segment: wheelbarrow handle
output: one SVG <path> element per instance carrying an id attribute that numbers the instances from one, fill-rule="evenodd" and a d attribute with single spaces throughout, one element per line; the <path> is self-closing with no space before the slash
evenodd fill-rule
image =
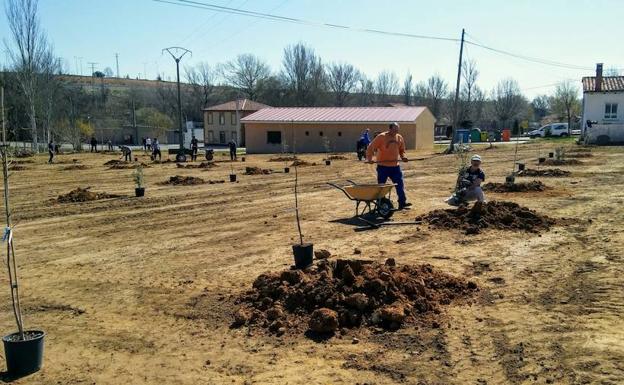
<path id="1" fill-rule="evenodd" d="M 336 184 L 329 182 L 327 182 L 327 184 L 335 188 L 340 190 L 341 191 L 346 195 L 349 200 L 354 200 L 347 192 L 344 188 Z"/>

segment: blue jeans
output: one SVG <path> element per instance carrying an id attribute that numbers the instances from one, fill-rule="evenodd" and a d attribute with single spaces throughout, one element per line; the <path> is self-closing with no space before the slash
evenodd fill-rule
<path id="1" fill-rule="evenodd" d="M 387 182 L 388 177 L 396 186 L 396 190 L 397 192 L 399 205 L 404 205 L 406 202 L 406 197 L 404 189 L 403 175 L 400 166 L 385 166 L 377 165 L 377 177 L 378 183 L 382 184 Z"/>

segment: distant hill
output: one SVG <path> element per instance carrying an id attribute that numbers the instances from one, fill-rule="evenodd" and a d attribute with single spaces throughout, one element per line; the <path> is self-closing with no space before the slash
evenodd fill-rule
<path id="1" fill-rule="evenodd" d="M 140 88 L 146 89 L 157 88 L 163 86 L 176 86 L 176 82 L 160 80 L 134 79 L 111 77 L 106 77 L 100 78 L 91 76 L 69 75 L 57 75 L 57 79 L 66 84 L 87 87 L 95 85 L 99 86 L 103 84 L 112 89 L 119 88 L 117 89 Z M 190 88 L 190 85 L 181 81 L 181 88 Z"/>

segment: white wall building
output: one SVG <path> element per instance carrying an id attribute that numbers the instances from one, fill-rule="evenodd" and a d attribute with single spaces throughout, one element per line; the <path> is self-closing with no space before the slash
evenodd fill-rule
<path id="1" fill-rule="evenodd" d="M 583 85 L 582 136 L 587 144 L 620 144 L 624 143 L 624 76 L 603 76 L 603 66 L 601 62 L 596 69 L 596 76 L 592 77 L 583 77 L 582 81 Z"/>

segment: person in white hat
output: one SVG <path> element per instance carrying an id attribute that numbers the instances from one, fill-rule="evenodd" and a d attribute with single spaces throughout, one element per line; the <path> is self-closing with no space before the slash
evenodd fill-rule
<path id="1" fill-rule="evenodd" d="M 471 163 L 470 167 L 464 169 L 460 175 L 458 181 L 456 191 L 451 197 L 445 201 L 450 205 L 456 206 L 470 201 L 485 202 L 485 197 L 480 184 L 485 181 L 485 175 L 481 168 L 481 157 L 475 154 L 471 158 Z"/>

